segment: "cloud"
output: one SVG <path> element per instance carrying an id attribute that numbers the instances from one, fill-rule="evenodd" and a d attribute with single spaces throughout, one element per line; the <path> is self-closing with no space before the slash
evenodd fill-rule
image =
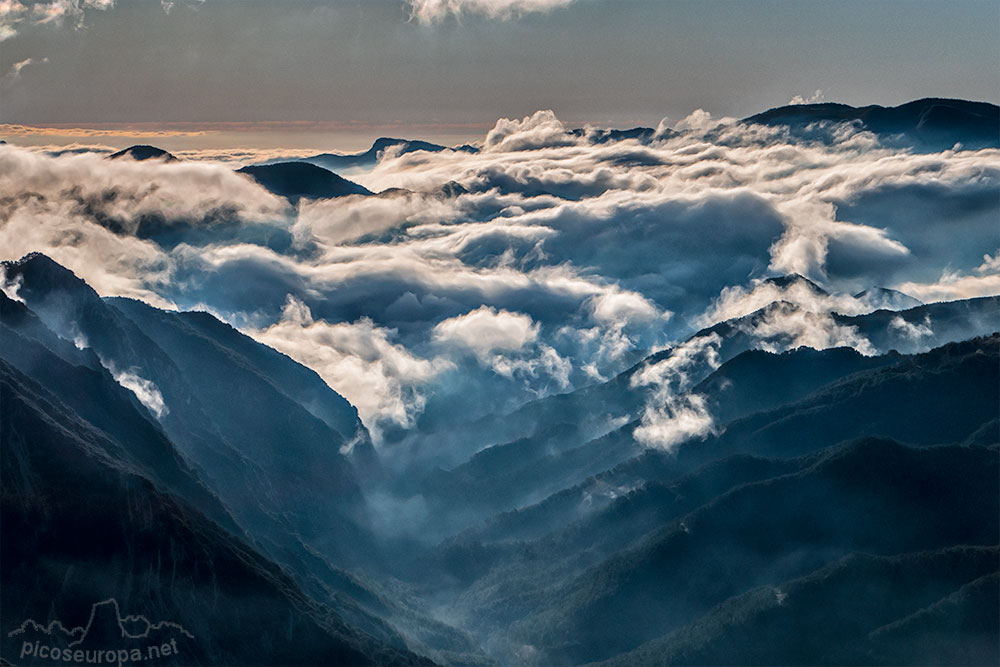
<path id="1" fill-rule="evenodd" d="M 898 284 L 895 288 L 915 296 L 926 303 L 941 301 L 946 301 L 996 295 L 1000 293 L 1000 274 L 994 273 L 987 273 L 983 275 L 968 275 L 961 272 L 945 270 L 938 281 L 925 283 L 908 281 Z"/>
<path id="2" fill-rule="evenodd" d="M 432 379 L 453 366 L 447 360 L 419 358 L 394 341 L 395 332 L 375 325 L 366 317 L 352 323 L 331 323 L 314 320 L 309 308 L 302 302 L 289 294 L 282 312 L 281 320 L 267 328 L 251 332 L 257 340 L 282 352 L 316 371 L 329 386 L 349 400 L 358 410 L 362 420 L 378 440 L 381 430 L 381 422 L 390 422 L 403 427 L 411 427 L 426 401 L 421 389 Z"/>
<path id="3" fill-rule="evenodd" d="M 443 320 L 434 327 L 432 334 L 436 342 L 447 345 L 457 345 L 473 353 L 480 361 L 486 363 L 496 352 L 517 352 L 538 339 L 539 326 L 529 316 L 484 306 L 456 317 Z"/>
<path id="4" fill-rule="evenodd" d="M 803 311 L 815 313 L 835 312 L 848 315 L 855 315 L 870 312 L 876 308 L 867 300 L 844 294 L 830 294 L 806 279 L 801 278 L 780 282 L 762 278 L 752 280 L 747 286 L 737 285 L 724 288 L 699 321 L 702 326 L 709 326 L 718 322 L 742 317 L 776 302 L 786 302 Z"/>
<path id="5" fill-rule="evenodd" d="M 983 254 L 983 262 L 974 270 L 981 275 L 986 275 L 996 273 L 1000 273 L 1000 249 L 992 254 Z"/>
<path id="6" fill-rule="evenodd" d="M 83 27 L 86 10 L 107 10 L 115 5 L 115 0 L 0 0 L 0 41 L 15 37 L 22 26 L 26 24 L 43 25 L 62 25 L 67 22 L 78 28 Z"/>
<path id="7" fill-rule="evenodd" d="M 665 319 L 669 317 L 669 313 L 660 313 L 654 304 L 637 292 L 618 291 L 601 294 L 593 298 L 590 304 L 593 310 L 593 317 L 597 322 L 607 325 L 619 324 L 625 326 L 634 322 L 648 322 L 660 317 Z"/>
<path id="8" fill-rule="evenodd" d="M 829 293 L 806 279 L 800 277 L 790 280 L 755 279 L 747 286 L 732 286 L 724 289 L 699 321 L 704 326 L 728 320 L 736 320 L 741 331 L 752 338 L 756 347 L 775 353 L 802 347 L 809 347 L 820 350 L 835 347 L 851 347 L 866 355 L 877 354 L 875 346 L 854 327 L 838 323 L 832 314 L 853 315 L 868 313 L 884 305 L 878 295 L 856 297 L 841 293 Z"/>
<path id="9" fill-rule="evenodd" d="M 287 205 L 228 168 L 204 164 L 123 163 L 105 160 L 98 155 L 84 154 L 56 158 L 0 144 L 0 192 L 15 194 L 0 198 L 0 244 L 11 259 L 39 250 L 69 267 L 101 293 L 140 298 L 160 306 L 171 307 L 174 301 L 170 298 L 175 262 L 168 251 L 148 237 L 158 232 L 196 228 L 212 230 L 224 225 L 225 221 L 266 222 L 282 215 Z"/>
<path id="10" fill-rule="evenodd" d="M 580 140 L 567 133 L 566 128 L 551 110 L 541 110 L 518 121 L 505 118 L 499 119 L 492 130 L 487 133 L 484 144 L 484 150 L 495 152 L 517 151 L 576 145 Z"/>
<path id="11" fill-rule="evenodd" d="M 741 324 L 740 329 L 757 340 L 756 344 L 758 348 L 774 353 L 778 353 L 801 347 L 807 347 L 820 350 L 838 347 L 851 347 L 863 355 L 870 356 L 877 354 L 878 350 L 856 327 L 837 323 L 830 312 L 813 312 L 799 308 L 789 303 L 779 302 L 766 309 L 759 318 Z"/>
<path id="12" fill-rule="evenodd" d="M 529 13 L 546 12 L 571 5 L 574 0 L 408 0 L 411 19 L 424 24 L 438 23 L 450 16 L 460 17 L 465 14 L 477 14 L 492 19 L 509 20 Z"/>
<path id="13" fill-rule="evenodd" d="M 201 136 L 207 132 L 200 130 L 179 130 L 112 128 L 88 128 L 57 126 L 34 126 L 19 124 L 0 124 L 0 134 L 8 136 L 49 136 L 86 138 L 97 137 L 156 138 L 187 136 Z M 27 59 L 26 64 L 31 64 L 31 59 Z M 40 62 L 48 62 L 46 57 Z"/>
<path id="14" fill-rule="evenodd" d="M 114 379 L 123 387 L 133 392 L 139 400 L 157 419 L 161 419 L 168 414 L 169 410 L 164 401 L 162 394 L 154 383 L 139 376 L 135 372 L 136 368 L 121 372 L 113 373 Z M 76 343 L 79 348 L 81 343 Z"/>
<path id="15" fill-rule="evenodd" d="M 770 270 L 779 274 L 797 274 L 820 280 L 827 280 L 827 260 L 832 246 L 836 248 L 844 255 L 863 254 L 863 262 L 870 264 L 879 261 L 891 263 L 909 255 L 910 251 L 904 244 L 888 237 L 887 231 L 835 219 L 836 207 L 831 203 L 820 200 L 795 200 L 780 206 L 787 219 L 787 229 L 779 241 L 772 246 Z"/>
<path id="16" fill-rule="evenodd" d="M 0 290 L 10 299 L 21 303 L 25 303 L 23 298 L 19 295 L 19 291 L 23 284 L 23 275 L 19 274 L 13 279 L 9 279 L 6 274 L 6 267 L 0 264 Z"/>
<path id="17" fill-rule="evenodd" d="M 49 59 L 45 57 L 39 60 L 30 58 L 14 63 L 4 76 L 4 79 L 9 82 L 18 79 L 25 68 L 32 65 L 47 63 Z"/>
<path id="18" fill-rule="evenodd" d="M 714 119 L 709 112 L 699 108 L 690 113 L 688 116 L 678 122 L 674 129 L 681 132 L 692 131 L 703 133 L 730 122 L 734 119 Z"/>
<path id="19" fill-rule="evenodd" d="M 0 193 L 0 245 L 13 257 L 39 249 L 89 281 L 101 293 L 134 296 L 168 308 L 205 308 L 317 370 L 335 389 L 357 404 L 366 423 L 393 442 L 398 430 L 445 433 L 455 422 L 515 407 L 536 397 L 606 379 L 704 326 L 763 309 L 741 332 L 768 349 L 846 345 L 870 354 L 873 342 L 832 313 L 859 314 L 875 309 L 874 285 L 893 287 L 926 299 L 999 292 L 995 231 L 998 150 L 912 154 L 852 126 L 823 128 L 805 136 L 696 113 L 655 138 L 592 141 L 586 133 L 572 134 L 550 110 L 499 122 L 483 136 L 482 150 L 388 154 L 375 167 L 350 177 L 382 195 L 299 202 L 294 208 L 233 171 L 230 163 L 255 159 L 254 150 L 189 151 L 181 163 L 153 164 L 102 160 L 99 154 L 61 154 L 0 145 Z M 711 432 L 698 401 L 673 387 L 648 413 L 641 436 L 655 444 Z M 794 272 L 815 281 L 768 281 L 766 277 Z"/>
<path id="20" fill-rule="evenodd" d="M 709 335 L 695 337 L 674 348 L 663 360 L 646 365 L 631 377 L 630 384 L 633 388 L 648 387 L 652 389 L 643 411 L 640 423 L 633 432 L 633 437 L 644 446 L 670 450 L 685 441 L 697 437 L 704 437 L 715 432 L 714 420 L 703 396 L 688 391 L 695 378 L 699 378 L 721 365 L 718 351 L 722 339 L 715 333 Z"/>
<path id="21" fill-rule="evenodd" d="M 791 98 L 787 104 L 790 105 L 798 105 L 815 104 L 824 101 L 825 97 L 823 90 L 817 89 L 812 94 L 807 97 L 796 95 Z"/>
<path id="22" fill-rule="evenodd" d="M 576 0 L 404 0 L 409 8 L 409 19 L 425 25 L 437 24 L 452 16 L 459 19 L 466 15 L 474 15 L 496 20 L 509 20 L 533 13 L 547 13 L 570 5 Z M 15 37 L 24 25 L 54 25 L 59 26 L 69 23 L 75 28 L 84 28 L 87 10 L 103 11 L 113 8 L 117 0 L 0 0 L 0 41 Z M 179 4 L 179 0 L 160 0 L 162 11 L 168 15 Z M 206 0 L 187 0 L 183 5 L 196 8 Z"/>
<path id="23" fill-rule="evenodd" d="M 894 317 L 889 324 L 889 329 L 909 340 L 916 342 L 934 335 L 929 315 L 927 315 L 922 323 L 914 323 L 908 322 L 900 316 Z"/>

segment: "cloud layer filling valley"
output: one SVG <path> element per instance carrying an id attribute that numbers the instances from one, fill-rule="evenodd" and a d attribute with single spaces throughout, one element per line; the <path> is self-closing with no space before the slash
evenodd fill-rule
<path id="1" fill-rule="evenodd" d="M 634 140 L 598 143 L 585 133 L 571 135 L 551 111 L 522 119 L 502 119 L 483 140 L 481 152 L 386 153 L 374 169 L 350 177 L 380 195 L 286 203 L 222 162 L 189 160 L 172 163 L 109 161 L 96 154 L 49 155 L 0 145 L 0 244 L 9 258 L 40 250 L 71 269 L 103 295 L 134 296 L 164 308 L 206 309 L 312 368 L 354 404 L 379 441 L 417 425 L 428 429 L 610 377 L 652 351 L 675 343 L 702 327 L 782 299 L 803 307 L 783 318 L 780 310 L 759 325 L 787 333 L 798 344 L 820 347 L 844 344 L 870 354 L 864 339 L 838 329 L 828 314 L 872 311 L 874 303 L 846 296 L 875 285 L 895 287 L 925 302 L 1000 293 L 995 227 L 998 150 L 918 154 L 881 144 L 876 136 L 849 126 L 820 128 L 811 139 L 794 139 L 781 129 L 713 120 L 701 111 L 644 145 Z M 784 290 L 761 278 L 794 273 L 810 278 L 834 293 L 830 298 Z M 689 429 L 699 427 L 697 405 L 675 403 Z"/>

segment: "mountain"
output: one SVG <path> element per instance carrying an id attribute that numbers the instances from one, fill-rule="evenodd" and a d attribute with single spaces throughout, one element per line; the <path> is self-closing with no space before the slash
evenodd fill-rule
<path id="1" fill-rule="evenodd" d="M 855 294 L 854 298 L 865 301 L 875 308 L 885 310 L 905 310 L 923 305 L 923 302 L 911 296 L 899 291 L 877 286 L 875 286 Z"/>
<path id="2" fill-rule="evenodd" d="M 120 385 L 103 366 L 95 353 L 89 348 L 81 349 L 54 334 L 22 303 L 15 301 L 0 292 L 0 342 L 3 348 L 3 356 L 11 366 L 50 391 L 50 402 L 60 401 L 79 418 L 109 436 L 101 443 L 114 444 L 113 448 L 105 451 L 105 455 L 128 461 L 131 466 L 144 470 L 147 477 L 178 496 L 184 498 L 204 514 L 232 532 L 242 534 L 228 511 L 208 489 L 179 453 L 133 392 Z"/>
<path id="3" fill-rule="evenodd" d="M 573 136 L 587 138 L 592 144 L 603 144 L 627 140 L 634 140 L 646 145 L 656 136 L 656 129 L 647 127 L 637 127 L 629 129 L 613 129 L 591 128 L 573 129 L 568 132 Z"/>
<path id="4" fill-rule="evenodd" d="M 810 394 L 831 382 L 865 371 L 895 364 L 902 360 L 902 356 L 894 352 L 876 356 L 865 356 L 850 348 L 834 348 L 823 350 L 801 347 L 778 354 L 756 349 L 746 351 L 729 360 L 692 388 L 693 393 L 709 397 L 711 411 L 717 422 L 725 424 L 739 418 L 787 404 Z"/>
<path id="5" fill-rule="evenodd" d="M 149 145 L 134 145 L 110 155 L 108 159 L 130 158 L 138 161 L 151 160 L 161 160 L 165 162 L 170 162 L 177 161 L 177 158 L 165 150 Z"/>
<path id="6" fill-rule="evenodd" d="M 577 664 L 606 661 L 616 664 L 994 664 L 1000 642 L 996 613 L 1000 554 L 1000 337 L 996 331 L 997 296 L 852 315 L 818 312 L 779 299 L 741 317 L 714 324 L 602 382 L 481 419 L 451 433 L 421 433 L 429 453 L 406 470 L 384 465 L 354 407 L 313 372 L 207 313 L 163 310 L 134 299 L 99 296 L 85 281 L 42 254 L 1 265 L 17 292 L 0 292 L 0 559 L 0 601 L 5 617 L 0 653 L 6 657 L 35 644 L 95 652 L 112 642 L 142 651 L 146 639 L 178 645 L 171 664 Z M 711 427 L 664 447 L 635 435 L 650 409 L 670 413 L 671 401 L 695 396 Z M 813 349 L 766 326 L 780 316 L 852 332 L 867 345 Z M 793 294 L 804 303 L 837 298 L 799 275 L 764 280 L 761 293 Z M 415 539 L 380 528 L 387 522 L 413 522 Z"/>
<path id="7" fill-rule="evenodd" d="M 478 152 L 477 148 L 467 145 L 452 148 L 419 140 L 411 140 L 383 137 L 375 140 L 370 148 L 366 151 L 354 154 L 346 154 L 324 153 L 301 158 L 300 161 L 307 162 L 320 167 L 338 171 L 353 169 L 374 167 L 383 152 L 390 149 L 400 155 L 417 151 L 438 152 L 449 150 L 456 150 L 466 152 Z"/>
<path id="8" fill-rule="evenodd" d="M 520 659 L 525 645 L 540 663 L 574 664 L 632 650 L 711 612 L 713 606 L 765 584 L 784 593 L 782 582 L 806 575 L 858 550 L 891 555 L 997 543 L 997 445 L 996 406 L 1000 401 L 1000 338 L 992 337 L 948 345 L 921 355 L 866 358 L 850 350 L 799 350 L 780 355 L 749 351 L 724 364 L 699 387 L 717 407 L 726 405 L 726 392 L 737 390 L 742 397 L 729 413 L 736 416 L 715 437 L 683 443 L 675 453 L 650 450 L 531 506 L 509 511 L 442 543 L 428 559 L 414 566 L 423 577 L 462 582 L 456 609 L 502 661 Z M 915 587 L 898 615 L 877 617 L 866 633 L 914 613 L 976 578 L 971 575 L 924 594 Z M 851 600 L 841 598 L 838 606 L 813 608 L 816 623 L 836 624 L 858 615 Z M 877 590 L 894 583 L 893 574 L 885 571 L 859 579 L 859 589 Z M 827 647 L 853 646 L 850 634 L 816 641 Z M 687 561 L 677 562 L 676 549 L 698 534 Z M 969 637 L 981 649 L 993 635 L 972 627 Z M 622 655 L 621 662 L 658 663 L 648 653 Z M 755 564 L 749 553 L 768 543 L 779 546 Z M 760 650 L 771 648 L 750 625 L 737 630 L 757 639 Z M 959 478 L 970 484 L 964 491 L 942 492 Z M 821 651 L 808 660 L 787 658 L 792 663 L 824 662 Z M 882 434 L 911 444 L 867 438 L 865 434 Z M 943 566 L 927 575 L 947 579 L 949 569 Z M 985 574 L 998 567 L 995 555 L 987 559 Z M 692 583 L 690 577 L 704 568 L 706 578 Z M 719 661 L 740 663 L 738 651 Z M 790 637 L 772 650 L 796 646 Z M 703 512 L 715 519 L 698 527 Z M 528 474 L 543 463 L 525 465 Z M 934 511 L 917 508 L 931 502 Z"/>
<path id="9" fill-rule="evenodd" d="M 967 149 L 1000 148 L 1000 107 L 994 104 L 953 99 L 925 98 L 894 107 L 884 107 L 876 105 L 857 107 L 834 103 L 826 103 L 782 106 L 747 118 L 742 122 L 775 126 L 786 126 L 795 131 L 801 131 L 811 124 L 819 122 L 859 122 L 863 128 L 886 138 L 901 135 L 920 149 L 935 151 L 948 150 L 958 143 Z"/>
<path id="10" fill-rule="evenodd" d="M 801 578 L 757 588 L 717 606 L 698 621 L 607 662 L 614 665 L 647 664 L 808 664 L 820 655 L 827 664 L 916 664 L 933 655 L 935 664 L 995 664 L 999 656 L 992 629 L 997 626 L 998 592 L 996 567 L 1000 554 L 996 547 L 953 547 L 934 551 L 886 557 L 854 553 Z M 953 619 L 934 618 L 949 613 Z M 848 608 L 843 603 L 846 598 L 853 602 Z M 760 636 L 770 637 L 768 642 L 760 642 Z"/>
<path id="11" fill-rule="evenodd" d="M 527 437 L 483 449 L 462 464 L 448 470 L 436 469 L 429 474 L 425 483 L 424 498 L 443 515 L 458 514 L 474 516 L 477 511 L 501 512 L 540 502 L 548 496 L 642 453 L 645 448 L 632 437 L 643 405 L 651 399 L 647 392 L 632 394 L 633 405 L 624 423 L 597 437 L 588 437 L 587 431 L 575 426 L 572 407 L 559 408 L 557 403 L 548 403 L 549 410 L 558 411 L 559 421 Z M 845 376 L 897 363 L 902 358 L 896 353 L 868 358 L 848 348 L 819 351 L 808 348 L 801 348 L 778 355 L 758 350 L 747 351 L 728 361 L 691 390 L 706 397 L 714 419 L 721 424 L 793 401 Z"/>
<path id="12" fill-rule="evenodd" d="M 349 449 L 347 455 L 358 468 L 369 473 L 376 473 L 380 465 L 367 430 L 361 422 L 356 408 L 329 387 L 315 371 L 292 360 L 286 355 L 259 343 L 226 323 L 205 312 L 189 311 L 170 316 L 225 350 L 231 358 L 239 360 L 243 367 L 252 369 L 285 395 L 301 405 L 311 414 L 321 420 L 341 437 Z M 152 329 L 156 327 L 156 316 L 163 316 L 165 312 L 150 308 L 140 301 L 122 298 L 113 298 L 105 300 L 128 314 L 135 321 L 142 321 Z"/>
<path id="13" fill-rule="evenodd" d="M 372 195 L 370 191 L 358 184 L 350 181 L 324 168 L 305 162 L 282 162 L 273 164 L 242 167 L 237 173 L 245 174 L 274 194 L 285 198 L 294 204 L 303 198 L 314 199 L 323 199 L 354 195 Z"/>
<path id="14" fill-rule="evenodd" d="M 608 381 L 530 402 L 506 415 L 490 415 L 446 432 L 426 435 L 427 457 L 417 462 L 411 474 L 396 482 L 401 494 L 419 493 L 432 504 L 450 530 L 461 530 L 495 513 L 535 504 L 549 495 L 583 482 L 592 475 L 623 462 L 644 449 L 631 435 L 646 408 L 655 398 L 655 387 L 634 383 L 646 368 L 676 358 L 685 359 L 684 373 L 691 391 L 705 398 L 706 407 L 715 425 L 804 396 L 826 383 L 861 370 L 894 364 L 902 360 L 894 351 L 912 352 L 994 331 L 999 297 L 984 298 L 927 305 L 901 312 L 879 311 L 860 316 L 812 315 L 818 326 L 845 326 L 857 332 L 885 354 L 866 358 L 853 350 L 795 350 L 776 358 L 759 351 L 740 357 L 754 348 L 783 349 L 794 347 L 794 339 L 762 336 L 755 331 L 767 331 L 766 323 L 777 317 L 800 317 L 798 307 L 785 302 L 775 302 L 744 317 L 722 322 L 699 332 L 678 346 L 656 353 Z M 824 295 L 818 286 L 803 279 L 781 278 L 784 286 L 801 282 L 804 288 Z M 913 339 L 909 327 L 924 327 L 929 335 Z M 688 354 L 700 346 L 716 350 L 712 356 Z M 719 369 L 707 362 L 714 356 Z"/>
<path id="15" fill-rule="evenodd" d="M 710 428 L 719 429 L 742 417 L 792 403 L 841 378 L 907 361 L 900 353 L 910 354 L 995 331 L 999 297 L 982 298 L 925 305 L 903 311 L 879 311 L 857 316 L 808 312 L 793 304 L 779 300 L 749 314 L 708 327 L 676 346 L 656 353 L 605 382 L 530 402 L 505 415 L 489 415 L 444 431 L 431 431 L 410 442 L 418 453 L 407 473 L 392 480 L 394 492 L 404 497 L 418 497 L 435 513 L 434 536 L 442 540 L 498 515 L 539 505 L 538 525 L 573 518 L 579 498 L 629 491 L 636 475 L 600 480 L 605 471 L 650 458 L 645 446 L 633 436 L 649 406 L 656 407 L 658 385 L 636 382 L 648 368 L 678 363 L 690 393 L 702 401 Z M 879 354 L 863 355 L 852 349 L 796 349 L 797 339 L 784 333 L 770 334 L 772 321 L 810 319 L 817 329 L 851 331 Z M 830 417 L 830 433 L 843 433 L 841 440 L 873 433 L 908 439 L 908 433 L 864 430 L 875 425 L 863 420 Z M 819 286 L 800 276 L 783 276 L 764 281 L 781 290 L 795 289 L 819 298 L 828 296 Z M 540 508 L 565 490 L 573 490 L 564 502 Z M 893 409 L 901 404 L 888 395 L 885 402 Z M 855 423 L 858 427 L 846 434 L 839 427 Z M 759 454 L 750 446 L 739 452 Z M 764 350 L 787 351 L 776 356 Z"/>
<path id="16" fill-rule="evenodd" d="M 174 634 L 180 653 L 167 664 L 366 664 L 421 661 L 401 644 L 391 647 L 348 625 L 332 610 L 310 601 L 281 569 L 166 488 L 124 446 L 143 445 L 140 441 L 118 442 L 4 360 L 0 359 L 0 474 L 2 481 L 3 538 L 0 542 L 3 563 L 0 599 L 8 624 L 37 618 L 47 623 L 54 613 L 68 625 L 83 625 L 109 589 L 119 591 L 117 601 L 130 614 L 171 621 L 185 628 L 190 635 Z M 103 407 L 124 419 L 142 420 L 134 403 L 119 395 L 105 398 Z M 102 613 L 87 627 L 96 639 L 121 639 L 119 625 Z M 4 656 L 23 653 L 22 638 L 5 630 L 0 640 Z M 43 634 L 28 632 L 28 638 L 56 643 Z"/>
<path id="17" fill-rule="evenodd" d="M 923 305 L 900 311 L 879 310 L 855 316 L 809 312 L 787 301 L 774 301 L 744 316 L 726 320 L 700 330 L 678 345 L 652 354 L 607 381 L 582 387 L 568 393 L 548 396 L 525 404 L 507 414 L 486 416 L 443 432 L 434 432 L 427 438 L 426 457 L 420 461 L 426 466 L 455 467 L 483 448 L 531 438 L 539 442 L 538 451 L 560 450 L 580 445 L 638 418 L 652 390 L 650 386 L 634 385 L 633 381 L 644 369 L 699 346 L 708 345 L 717 351 L 717 364 L 723 364 L 750 349 L 786 350 L 799 346 L 795 338 L 783 333 L 771 333 L 770 323 L 790 318 L 811 321 L 818 330 L 839 326 L 869 341 L 875 351 L 911 353 L 925 351 L 937 346 L 991 333 L 997 329 L 995 313 L 1000 306 L 1000 297 L 981 297 L 972 299 Z M 763 281 L 764 286 L 773 285 L 776 293 L 793 288 L 810 297 L 827 297 L 825 290 L 802 276 L 779 276 Z M 684 369 L 692 387 L 715 370 L 705 357 L 696 357 Z"/>
<path id="18" fill-rule="evenodd" d="M 314 544 L 324 542 L 327 557 L 349 560 L 362 557 L 368 539 L 359 533 L 358 522 L 364 522 L 367 511 L 352 462 L 341 450 L 357 440 L 366 448 L 368 437 L 352 406 L 329 390 L 321 407 L 343 432 L 332 427 L 288 395 L 295 392 L 253 366 L 246 356 L 234 354 L 234 346 L 264 347 L 232 333 L 227 340 L 221 327 L 214 328 L 215 337 L 188 322 L 210 316 L 186 316 L 126 300 L 102 300 L 86 283 L 45 256 L 36 254 L 4 265 L 9 278 L 23 281 L 19 294 L 37 317 L 56 334 L 91 350 L 103 368 L 109 368 L 118 381 L 131 386 L 191 466 L 198 471 L 250 534 L 259 531 L 291 548 L 301 537 Z M 286 356 L 260 351 L 258 355 L 271 357 L 272 362 L 293 369 L 302 368 Z M 338 531 L 347 531 L 351 539 L 337 539 Z M 256 497 L 246 494 L 247 487 L 261 491 Z M 362 549 L 351 555 L 346 546 Z"/>
<path id="19" fill-rule="evenodd" d="M 352 573 L 359 565 L 384 576 L 394 546 L 370 533 L 370 510 L 360 488 L 361 481 L 379 478 L 379 460 L 353 406 L 329 389 L 314 372 L 205 314 L 162 311 L 130 299 L 101 299 L 83 281 L 45 256 L 36 254 L 4 265 L 5 274 L 21 281 L 20 302 L 0 293 L 0 355 L 12 374 L 44 399 L 38 419 L 49 419 L 54 412 L 67 415 L 61 438 L 81 438 L 89 444 L 86 451 L 142 476 L 173 501 L 190 508 L 216 529 L 255 552 L 255 557 L 288 578 L 308 606 L 338 617 L 351 634 L 366 637 L 377 646 L 411 647 L 436 656 L 446 654 L 465 661 L 478 660 L 476 647 L 464 634 L 426 615 L 408 592 Z M 12 418 L 14 432 L 30 435 L 33 431 Z"/>
<path id="20" fill-rule="evenodd" d="M 499 628 L 511 645 L 534 645 L 543 662 L 569 664 L 608 658 L 636 647 L 709 612 L 713 606 L 753 588 L 802 576 L 854 551 L 892 555 L 972 544 L 997 545 L 997 449 L 956 445 L 918 449 L 887 441 L 861 440 L 844 447 L 834 446 L 822 451 L 820 459 L 797 472 L 736 486 L 586 570 L 566 572 L 549 587 L 535 580 L 531 587 L 509 573 L 487 578 L 483 585 L 472 588 L 462 606 L 468 610 L 483 609 L 485 628 Z M 846 599 L 833 613 L 851 614 L 855 606 Z M 877 589 L 880 579 L 872 578 L 868 588 Z M 535 553 L 534 558 L 551 563 L 543 554 Z M 823 662 L 821 654 L 813 654 L 813 661 Z"/>

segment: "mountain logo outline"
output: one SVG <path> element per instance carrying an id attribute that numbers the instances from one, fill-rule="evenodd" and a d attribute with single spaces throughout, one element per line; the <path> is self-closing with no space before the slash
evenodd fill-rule
<path id="1" fill-rule="evenodd" d="M 39 631 L 50 636 L 54 636 L 54 631 L 58 630 L 68 637 L 75 637 L 79 632 L 79 637 L 66 646 L 71 647 L 80 645 L 86 638 L 91 629 L 99 607 L 106 605 L 113 607 L 115 617 L 122 639 L 141 639 L 148 638 L 150 632 L 167 628 L 178 631 L 188 638 L 193 640 L 194 636 L 181 625 L 170 621 L 161 621 L 154 623 L 143 615 L 132 615 L 122 616 L 119 605 L 115 597 L 92 604 L 89 618 L 85 626 L 77 627 L 68 630 L 60 619 L 55 619 L 47 625 L 43 625 L 32 619 L 27 619 L 17 628 L 7 633 L 8 638 L 23 634 L 29 630 Z M 145 625 L 145 630 L 138 634 L 130 632 L 124 627 L 126 623 L 139 623 Z"/>

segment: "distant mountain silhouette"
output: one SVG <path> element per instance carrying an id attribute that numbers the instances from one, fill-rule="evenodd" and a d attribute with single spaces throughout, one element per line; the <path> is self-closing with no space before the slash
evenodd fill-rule
<path id="1" fill-rule="evenodd" d="M 994 104 L 953 99 L 925 98 L 894 107 L 870 106 L 856 107 L 835 103 L 826 103 L 782 106 L 745 118 L 744 122 L 768 125 L 784 125 L 796 130 L 804 129 L 808 125 L 819 121 L 842 122 L 859 121 L 863 128 L 882 136 L 903 135 L 915 142 L 918 147 L 933 150 L 947 150 L 959 142 L 966 148 L 974 149 L 1000 146 L 1000 107 Z"/>
<path id="2" fill-rule="evenodd" d="M 287 199 L 294 204 L 303 198 L 316 199 L 334 198 L 351 195 L 372 195 L 371 191 L 324 168 L 305 162 L 282 162 L 273 164 L 243 167 L 236 172 L 249 176 L 271 192 Z"/>
<path id="3" fill-rule="evenodd" d="M 130 158 L 139 161 L 154 159 L 155 160 L 162 160 L 166 162 L 171 162 L 179 160 L 175 156 L 164 150 L 150 145 L 134 145 L 110 155 L 108 159 Z"/>
<path id="4" fill-rule="evenodd" d="M 645 144 L 652 140 L 656 133 L 655 128 L 643 127 L 636 127 L 629 129 L 578 128 L 569 131 L 570 134 L 577 137 L 585 137 L 589 139 L 591 143 L 598 144 L 602 144 L 626 140 L 635 140 L 641 143 Z"/>
<path id="5" fill-rule="evenodd" d="M 375 166 L 383 153 L 389 149 L 397 155 L 402 155 L 418 151 L 437 153 L 449 150 L 470 153 L 478 153 L 480 149 L 473 145 L 467 144 L 451 147 L 420 140 L 383 137 L 375 140 L 368 150 L 353 154 L 323 153 L 297 158 L 296 161 L 305 162 L 335 171 L 342 171 L 352 169 L 367 169 Z M 635 140 L 647 145 L 654 137 L 657 130 L 646 127 L 636 127 L 629 129 L 579 128 L 566 131 L 571 136 L 587 138 L 594 145 L 626 140 Z M 280 160 L 273 160 L 263 164 L 274 164 Z"/>
<path id="6" fill-rule="evenodd" d="M 307 162 L 325 168 L 337 171 L 359 168 L 370 168 L 375 165 L 383 152 L 390 149 L 400 155 L 417 151 L 438 152 L 449 150 L 454 150 L 473 153 L 478 152 L 478 148 L 470 145 L 463 145 L 452 149 L 445 146 L 419 140 L 412 140 L 384 137 L 375 140 L 368 150 L 353 154 L 323 153 L 298 159 L 302 162 Z"/>

